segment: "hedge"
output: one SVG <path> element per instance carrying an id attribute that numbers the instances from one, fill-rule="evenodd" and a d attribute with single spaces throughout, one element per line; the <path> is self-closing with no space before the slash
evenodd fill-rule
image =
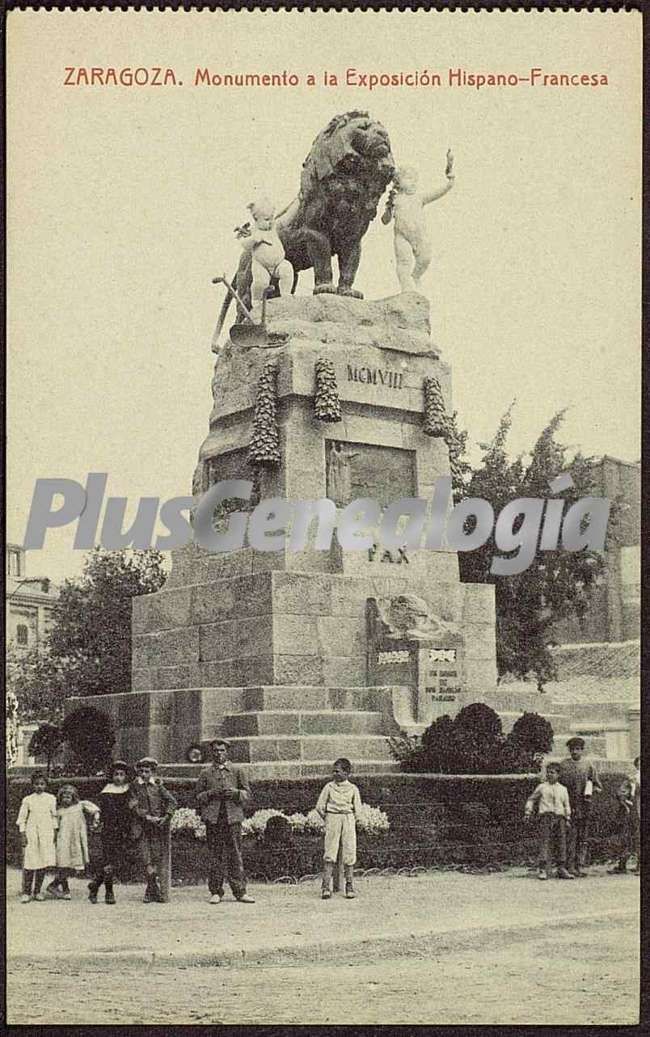
<path id="1" fill-rule="evenodd" d="M 540 778 L 535 775 L 496 776 L 396 775 L 356 776 L 363 801 L 382 808 L 388 816 L 391 829 L 383 835 L 358 834 L 358 868 L 481 867 L 534 863 L 537 851 L 536 827 L 523 823 L 524 802 Z M 320 871 L 322 857 L 322 840 L 317 836 L 295 833 L 286 844 L 278 845 L 267 840 L 251 838 L 244 839 L 245 865 L 251 877 L 302 876 Z M 593 802 L 590 844 L 592 861 L 610 860 L 618 851 L 620 816 L 615 793 L 625 775 L 607 772 L 601 778 L 604 790 Z M 271 806 L 288 814 L 312 810 L 323 782 L 321 778 L 295 781 L 261 781 L 254 784 L 249 813 Z M 205 843 L 185 833 L 173 836 L 172 869 L 174 882 L 202 882 L 207 872 Z M 21 849 L 15 822 L 22 797 L 30 791 L 27 779 L 15 778 L 8 781 L 8 822 L 7 857 L 9 864 L 20 865 Z M 194 807 L 194 778 L 166 779 L 164 783 L 181 806 Z M 95 800 L 105 781 L 97 778 L 74 778 L 74 783 L 82 798 Z M 91 837 L 91 857 L 100 853 L 98 837 Z M 59 777 L 50 783 L 52 793 L 67 780 Z M 136 870 L 130 868 L 127 878 L 140 878 Z"/>

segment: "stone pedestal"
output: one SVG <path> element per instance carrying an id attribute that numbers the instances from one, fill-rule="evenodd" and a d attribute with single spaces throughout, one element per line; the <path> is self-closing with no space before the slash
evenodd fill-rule
<path id="1" fill-rule="evenodd" d="M 133 694 L 117 704 L 120 753 L 152 752 L 167 761 L 183 761 L 186 745 L 223 733 L 232 741 L 232 758 L 251 763 L 259 772 L 301 775 L 321 772 L 323 761 L 349 755 L 358 770 L 394 769 L 386 739 L 405 727 L 427 723 L 441 711 L 454 713 L 463 702 L 484 699 L 496 683 L 493 587 L 460 583 L 456 553 L 445 549 L 401 553 L 342 551 L 335 539 L 330 550 L 258 552 L 248 547 L 230 554 L 212 554 L 191 544 L 173 553 L 173 569 L 164 590 L 133 601 Z M 255 481 L 258 496 L 310 501 L 334 496 L 332 449 L 342 450 L 349 459 L 347 501 L 368 496 L 385 505 L 405 496 L 431 500 L 436 478 L 450 474 L 447 442 L 423 432 L 424 379 L 433 376 L 439 380 L 447 412 L 452 411 L 450 369 L 431 340 L 427 300 L 413 292 L 389 299 L 371 302 L 327 295 L 270 300 L 267 311 L 267 346 L 247 348 L 229 341 L 216 360 L 209 434 L 201 446 L 192 492 L 201 493 L 217 482 L 238 477 Z M 378 665 L 378 655 L 392 649 L 375 641 L 368 625 L 368 601 L 386 609 L 403 597 L 418 601 L 425 633 L 406 666 Z M 269 359 L 276 365 L 280 464 L 255 469 L 248 459 L 259 376 Z M 341 406 L 341 421 L 319 421 L 314 410 L 316 364 L 322 357 L 333 363 Z M 405 650 L 398 636 L 393 650 Z M 453 650 L 454 659 L 436 655 Z"/>

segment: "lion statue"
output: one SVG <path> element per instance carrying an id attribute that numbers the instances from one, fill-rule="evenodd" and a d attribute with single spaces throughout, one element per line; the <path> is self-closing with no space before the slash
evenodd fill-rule
<path id="1" fill-rule="evenodd" d="M 381 124 L 371 119 L 366 111 L 354 110 L 334 118 L 316 138 L 302 168 L 299 194 L 277 219 L 276 225 L 287 259 L 294 269 L 294 293 L 299 272 L 314 267 L 314 294 L 331 293 L 364 298 L 353 286 L 361 255 L 361 241 L 377 211 L 379 200 L 396 172 L 387 131 Z M 244 251 L 236 276 L 236 289 L 246 306 L 250 306 L 251 266 L 250 254 Z M 333 283 L 332 256 L 338 256 L 339 283 L 337 288 Z M 221 326 L 227 311 L 227 298 L 220 321 Z"/>

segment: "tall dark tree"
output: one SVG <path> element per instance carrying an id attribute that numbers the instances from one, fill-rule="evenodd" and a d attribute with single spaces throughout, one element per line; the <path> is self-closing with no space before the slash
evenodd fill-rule
<path id="1" fill-rule="evenodd" d="M 493 558 L 504 553 L 497 548 L 493 532 L 483 547 L 460 554 L 461 580 L 488 583 L 495 585 L 497 662 L 499 677 L 509 673 L 520 678 L 533 674 L 540 690 L 557 675 L 548 644 L 552 639 L 551 629 L 557 621 L 572 616 L 582 617 L 588 608 L 590 591 L 604 566 L 602 554 L 585 549 L 574 553 L 563 549 L 542 552 L 538 549 L 529 567 L 519 574 L 497 575 L 490 572 Z M 505 505 L 519 498 L 547 498 L 554 495 L 548 483 L 562 473 L 569 472 L 574 485 L 560 494 L 566 508 L 592 491 L 590 461 L 578 453 L 570 462 L 567 457 L 568 449 L 557 441 L 556 435 L 564 416 L 564 411 L 557 412 L 538 438 L 527 463 L 520 457 L 512 459 L 507 452 L 507 439 L 511 424 L 512 405 L 502 418 L 493 441 L 482 445 L 483 460 L 466 482 L 466 496 L 483 498 L 492 505 L 496 519 Z M 516 533 L 521 526 L 521 517 L 513 526 Z"/>

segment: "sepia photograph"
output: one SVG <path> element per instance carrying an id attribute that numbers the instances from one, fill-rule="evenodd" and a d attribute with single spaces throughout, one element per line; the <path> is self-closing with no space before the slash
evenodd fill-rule
<path id="1" fill-rule="evenodd" d="M 641 737 L 640 605 L 642 13 L 634 10 L 25 10 L 6 15 L 7 253 L 6 780 L 6 1021 L 12 1026 L 553 1026 L 636 1026 L 640 1021 Z"/>

